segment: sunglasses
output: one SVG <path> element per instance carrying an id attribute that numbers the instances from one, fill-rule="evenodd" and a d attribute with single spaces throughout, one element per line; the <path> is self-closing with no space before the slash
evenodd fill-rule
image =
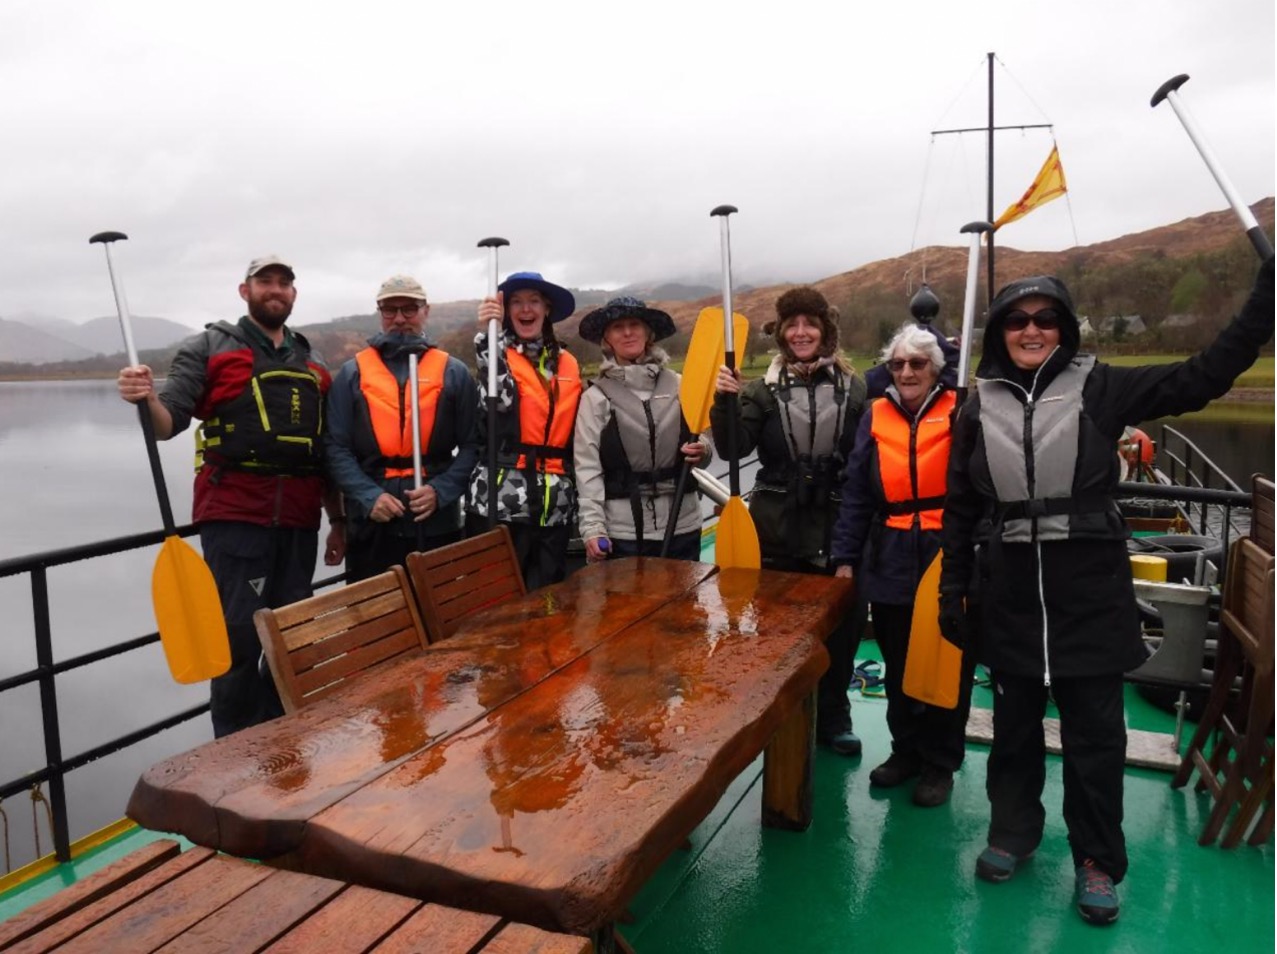
<path id="1" fill-rule="evenodd" d="M 1020 310 L 1012 311 L 1005 315 L 1002 325 L 1005 331 L 1023 331 L 1030 322 L 1042 331 L 1051 331 L 1059 328 L 1061 317 L 1057 311 L 1050 309 L 1044 309 L 1032 315 Z"/>
<path id="2" fill-rule="evenodd" d="M 407 318 L 414 318 L 421 310 L 424 304 L 413 304 L 396 306 L 380 305 L 378 306 L 380 314 L 384 317 L 389 318 L 393 318 L 398 313 Z"/>
<path id="3" fill-rule="evenodd" d="M 930 359 L 923 357 L 913 357 L 908 359 L 897 358 L 887 361 L 886 364 L 891 373 L 899 373 L 904 370 L 906 365 L 912 370 L 919 373 L 932 365 Z"/>

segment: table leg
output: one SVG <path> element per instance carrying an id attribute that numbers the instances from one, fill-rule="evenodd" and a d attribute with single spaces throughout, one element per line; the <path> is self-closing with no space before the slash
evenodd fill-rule
<path id="1" fill-rule="evenodd" d="M 814 689 L 779 727 L 764 752 L 762 821 L 764 826 L 804 832 L 809 827 L 812 817 L 812 775 L 815 746 L 816 694 Z"/>
<path id="2" fill-rule="evenodd" d="M 633 949 L 620 934 L 615 931 L 615 922 L 610 922 L 593 932 L 590 939 L 593 946 L 594 954 L 635 954 Z"/>

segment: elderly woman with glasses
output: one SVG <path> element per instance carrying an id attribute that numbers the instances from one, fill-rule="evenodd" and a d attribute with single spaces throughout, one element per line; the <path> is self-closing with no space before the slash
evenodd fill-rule
<path id="1" fill-rule="evenodd" d="M 1045 780 L 1043 716 L 1049 696 L 1058 708 L 1064 765 L 1063 811 L 1075 869 L 1074 905 L 1086 922 L 1109 925 L 1119 917 L 1116 890 L 1129 865 L 1121 826 L 1126 735 L 1123 714 L 1123 674 L 1145 659 L 1126 545 L 1127 528 L 1113 499 L 1120 472 L 1114 449 L 1126 425 L 1199 409 L 1227 392 L 1273 334 L 1273 259 L 1266 260 L 1240 313 L 1201 354 L 1177 363 L 1136 367 L 1110 367 L 1079 351 L 1079 323 L 1068 288 L 1056 278 L 1041 275 L 1006 285 L 991 301 L 974 397 L 963 405 L 955 423 L 944 513 L 940 621 L 945 636 L 960 645 L 972 629 L 979 660 L 991 668 L 994 687 L 994 735 L 985 787 L 992 807 L 986 847 L 976 862 L 975 875 L 990 882 L 1007 881 L 1040 844 L 1046 817 L 1041 798 Z M 969 623 L 966 603 L 979 604 L 979 626 Z"/>
<path id="2" fill-rule="evenodd" d="M 690 433 L 679 400 L 681 376 L 667 367 L 668 354 L 655 343 L 676 333 L 672 317 L 634 297 L 618 297 L 586 315 L 578 325 L 581 338 L 599 345 L 604 355 L 597 374 L 582 397 L 576 423 L 574 448 L 579 510 L 578 527 L 590 563 L 610 556 L 660 555 L 666 530 L 675 509 L 676 478 L 683 462 L 702 467 L 708 458 L 708 443 Z M 702 522 L 694 481 L 688 480 L 688 489 L 678 507 L 668 557 L 699 560 Z"/>
<path id="3" fill-rule="evenodd" d="M 882 364 L 892 377 L 884 395 L 874 400 L 862 417 L 848 461 L 831 553 L 837 576 L 855 579 L 859 598 L 870 602 L 874 633 L 884 659 L 888 725 L 892 738 L 892 754 L 869 774 L 872 787 L 894 787 L 919 776 L 912 798 L 918 806 L 935 807 L 947 802 L 965 751 L 964 730 L 969 700 L 969 679 L 964 679 L 961 703 L 956 709 L 942 709 L 910 699 L 902 691 L 903 670 L 909 642 L 915 594 L 920 578 L 938 553 L 955 393 L 940 380 L 947 361 L 934 333 L 912 323 L 900 328 L 882 351 Z"/>

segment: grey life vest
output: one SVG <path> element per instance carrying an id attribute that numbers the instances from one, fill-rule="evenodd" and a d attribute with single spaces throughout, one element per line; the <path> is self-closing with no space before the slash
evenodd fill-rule
<path id="1" fill-rule="evenodd" d="M 768 380 L 767 385 L 777 403 L 778 419 L 789 455 L 791 470 L 788 490 L 795 494 L 799 506 L 807 506 L 833 497 L 837 492 L 843 463 L 839 450 L 839 439 L 845 424 L 848 403 L 846 378 L 838 369 L 810 384 L 791 378 L 787 370 L 782 367 L 776 380 Z"/>
<path id="2" fill-rule="evenodd" d="M 1020 385 L 1001 379 L 977 379 L 985 454 L 998 502 L 994 526 L 1001 526 L 1001 539 L 1008 543 L 1061 540 L 1076 536 L 1077 523 L 1094 524 L 1092 517 L 1115 507 L 1105 495 L 1080 496 L 1075 492 L 1083 410 L 1083 386 L 1095 363 L 1095 355 L 1079 355 L 1067 364 L 1036 399 L 1021 402 L 1014 393 Z"/>
<path id="3" fill-rule="evenodd" d="M 652 493 L 657 482 L 671 479 L 676 474 L 679 461 L 678 449 L 683 435 L 683 421 L 676 375 L 663 370 L 656 379 L 652 395 L 646 401 L 622 382 L 601 377 L 593 382 L 608 399 L 628 469 L 639 484 L 647 485 Z M 612 475 L 618 476 L 615 462 L 604 459 L 605 481 L 612 484 Z M 608 497 L 629 497 L 629 488 L 609 488 Z"/>

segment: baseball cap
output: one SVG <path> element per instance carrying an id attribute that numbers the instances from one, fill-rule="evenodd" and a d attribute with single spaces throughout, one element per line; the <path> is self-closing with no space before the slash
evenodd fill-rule
<path id="1" fill-rule="evenodd" d="M 291 280 L 296 277 L 292 266 L 276 255 L 268 255 L 251 260 L 246 272 L 246 279 L 255 276 L 265 269 L 271 267 L 278 267 L 286 270 Z"/>
<path id="2" fill-rule="evenodd" d="M 392 298 L 399 297 L 416 299 L 424 302 L 428 299 L 424 288 L 416 279 L 406 275 L 395 275 L 382 282 L 376 297 L 377 302 Z"/>

